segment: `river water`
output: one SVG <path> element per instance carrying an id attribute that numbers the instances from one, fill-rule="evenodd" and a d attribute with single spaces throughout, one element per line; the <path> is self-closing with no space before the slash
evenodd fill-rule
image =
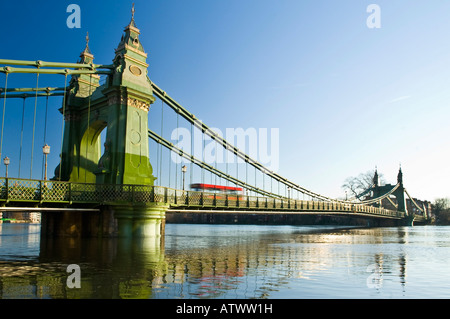
<path id="1" fill-rule="evenodd" d="M 205 298 L 245 299 L 256 298 L 272 299 L 387 298 L 450 298 L 450 227 L 428 226 L 377 228 L 339 228 L 332 226 L 274 226 L 167 224 L 163 241 L 152 239 L 72 239 L 44 240 L 40 238 L 40 224 L 0 224 L 0 298 L 5 299 L 43 298 L 47 299 L 96 298 L 192 299 Z M 75 271 L 68 265 L 76 265 L 79 269 Z"/>

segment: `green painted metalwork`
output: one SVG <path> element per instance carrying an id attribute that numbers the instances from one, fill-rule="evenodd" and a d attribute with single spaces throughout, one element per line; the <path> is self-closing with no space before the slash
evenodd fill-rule
<path id="1" fill-rule="evenodd" d="M 93 63 L 94 57 L 87 44 L 85 49 L 81 54 L 79 64 L 85 67 L 79 68 L 80 74 L 73 75 L 67 97 L 66 105 L 61 110 L 65 118 L 65 122 L 61 164 L 55 171 L 55 180 L 103 184 L 128 184 L 153 185 L 154 181 L 153 170 L 148 157 L 149 152 L 147 135 L 148 121 L 148 109 L 155 100 L 151 86 L 147 79 L 147 56 L 139 40 L 139 31 L 133 21 L 125 29 L 121 40 L 115 51 L 115 56 L 112 66 L 107 66 L 111 74 L 104 85 L 99 85 L 99 78 L 97 74 L 90 74 L 89 68 Z M 106 140 L 103 153 L 100 138 L 100 132 L 106 128 Z"/>
<path id="2" fill-rule="evenodd" d="M 0 59 L 0 64 L 7 65 L 33 66 L 38 68 L 45 67 L 71 68 L 78 68 L 101 69 L 112 69 L 115 67 L 112 65 L 104 65 L 88 63 L 84 64 L 80 63 L 49 62 L 41 61 L 42 60 L 34 61 L 14 60 L 4 59 Z"/>
<path id="3" fill-rule="evenodd" d="M 26 68 L 4 67 L 0 67 L 0 72 L 5 73 L 20 73 L 43 74 L 53 74 L 70 75 L 93 74 L 112 74 L 112 70 L 92 70 L 88 69 L 84 70 L 59 69 L 40 69 L 42 68 L 36 69 Z"/>
<path id="4" fill-rule="evenodd" d="M 332 202 L 285 199 L 258 196 L 232 195 L 192 191 L 185 191 L 159 186 L 128 184 L 97 184 L 6 178 L 0 178 L 0 204 L 11 206 L 32 207 L 52 207 L 64 205 L 88 205 L 92 206 L 109 205 L 123 207 L 142 206 L 149 207 L 155 204 L 165 205 L 180 211 L 194 209 L 200 212 L 206 209 L 212 210 L 223 209 L 242 212 L 249 211 L 295 213 L 302 212 L 307 213 L 346 214 L 358 216 L 368 216 L 395 219 L 405 219 L 405 213 L 372 206 Z"/>
<path id="5" fill-rule="evenodd" d="M 5 96 L 4 94 L 0 94 L 0 98 L 4 98 L 6 97 L 7 99 L 14 98 L 28 98 L 43 97 L 58 96 L 62 96 L 65 94 L 61 93 L 32 93 L 34 94 L 26 93 L 20 93 L 22 94 L 13 93 L 11 94 L 9 93 Z"/>

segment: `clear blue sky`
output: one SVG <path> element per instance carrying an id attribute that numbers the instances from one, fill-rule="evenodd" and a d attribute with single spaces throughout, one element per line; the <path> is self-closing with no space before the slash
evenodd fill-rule
<path id="1" fill-rule="evenodd" d="M 377 167 L 388 182 L 395 183 L 400 162 L 404 175 L 405 185 L 411 195 L 428 200 L 450 196 L 450 124 L 450 39 L 450 1 L 403 1 L 351 0 L 347 1 L 183 0 L 145 1 L 134 1 L 136 8 L 135 21 L 141 32 L 140 40 L 148 54 L 149 75 L 152 80 L 208 125 L 223 130 L 227 128 L 278 128 L 280 136 L 280 161 L 278 173 L 311 190 L 332 197 L 343 196 L 341 186 L 346 178 Z M 89 45 L 97 63 L 110 64 L 124 28 L 130 20 L 132 1 L 4 1 L 0 3 L 2 39 L 0 46 L 0 58 L 65 62 L 76 62 L 85 45 L 86 31 L 90 36 Z M 11 171 L 17 171 L 22 101 L 7 103 L 7 133 L 3 154 L 12 158 Z M 53 129 L 47 138 L 52 150 L 49 168 L 57 166 L 60 141 L 61 116 L 58 112 L 61 101 L 56 99 L 49 104 L 49 124 Z M 41 175 L 42 120 L 45 103 L 43 98 L 38 104 L 35 151 L 38 179 Z M 73 2 L 81 7 L 81 29 L 71 29 L 66 26 L 67 6 Z M 373 2 L 381 7 L 381 29 L 368 29 L 366 7 Z M 10 76 L 9 87 L 36 86 L 36 76 Z M 65 78 L 41 76 L 40 85 L 62 86 Z M 34 100 L 28 99 L 26 125 L 32 127 Z M 23 177 L 28 177 L 29 167 L 22 163 Z M 31 151 L 28 145 L 22 156 L 29 157 Z M 5 75 L 0 74 L 0 87 L 4 86 Z M 24 139 L 29 141 L 32 134 L 28 131 Z"/>

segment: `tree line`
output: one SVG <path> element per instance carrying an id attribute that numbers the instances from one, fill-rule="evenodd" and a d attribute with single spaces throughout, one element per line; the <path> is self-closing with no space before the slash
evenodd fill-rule
<path id="1" fill-rule="evenodd" d="M 441 225 L 450 225 L 450 200 L 447 196 L 447 198 L 438 198 L 434 201 L 433 206 L 433 213 L 435 214 L 436 218 L 436 224 Z"/>

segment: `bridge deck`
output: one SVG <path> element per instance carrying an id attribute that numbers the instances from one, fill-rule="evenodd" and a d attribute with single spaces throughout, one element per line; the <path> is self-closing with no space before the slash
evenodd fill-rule
<path id="1" fill-rule="evenodd" d="M 171 211 L 197 212 L 202 211 L 214 211 L 218 213 L 231 212 L 256 211 L 260 213 L 292 213 L 296 212 L 348 214 L 396 219 L 401 219 L 405 217 L 405 213 L 366 205 L 335 202 L 314 201 L 239 195 L 232 195 L 179 190 L 160 186 L 130 185 L 107 185 L 35 180 L 10 178 L 0 178 L 0 206 L 5 207 L 39 207 L 43 208 L 68 207 L 94 207 L 102 205 L 143 205 L 151 203 L 169 204 Z"/>

